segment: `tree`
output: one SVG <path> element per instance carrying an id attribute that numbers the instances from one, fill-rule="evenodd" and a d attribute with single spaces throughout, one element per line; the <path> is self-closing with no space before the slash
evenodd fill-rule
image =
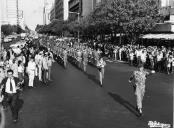
<path id="1" fill-rule="evenodd" d="M 2 24 L 1 29 L 3 33 L 3 34 L 7 36 L 7 35 L 11 35 L 13 33 L 17 33 L 18 31 L 19 34 L 25 31 L 19 26 L 7 24 L 8 25 L 3 25 Z"/>
<path id="2" fill-rule="evenodd" d="M 1 29 L 4 35 L 10 35 L 12 32 L 12 27 L 11 29 L 10 25 L 3 25 L 2 24 Z"/>
<path id="3" fill-rule="evenodd" d="M 95 26 L 96 29 L 98 34 L 107 34 L 116 35 L 117 33 L 121 33 L 134 40 L 137 40 L 141 34 L 148 32 L 154 27 L 156 23 L 160 21 L 161 17 L 159 14 L 159 10 L 158 1 L 156 0 L 109 0 L 97 7 L 94 11 L 92 15 L 92 20 L 91 25 Z"/>
<path id="4" fill-rule="evenodd" d="M 37 27 L 36 25 L 35 31 L 39 32 L 40 28 L 41 30 L 44 25 L 41 25 L 37 24 Z"/>
<path id="5" fill-rule="evenodd" d="M 25 32 L 29 33 L 31 31 L 27 25 L 25 27 Z"/>
<path id="6" fill-rule="evenodd" d="M 80 22 L 76 21 L 68 21 L 64 22 L 62 21 L 57 21 L 57 20 L 52 23 L 48 25 L 43 27 L 41 32 L 45 32 L 54 33 L 57 35 L 65 35 L 61 33 L 69 32 L 76 36 L 78 31 L 80 31 L 80 33 L 84 38 L 91 39 L 95 39 L 99 36 L 101 40 L 104 40 L 108 36 L 114 39 L 117 39 L 117 34 L 120 34 L 120 41 L 121 43 L 121 38 L 123 34 L 131 42 L 136 42 L 140 35 L 151 31 L 155 25 L 157 23 L 162 19 L 161 15 L 159 14 L 159 10 L 158 1 L 156 0 L 105 0 L 105 2 L 96 7 L 92 13 L 87 16 L 80 19 Z"/>

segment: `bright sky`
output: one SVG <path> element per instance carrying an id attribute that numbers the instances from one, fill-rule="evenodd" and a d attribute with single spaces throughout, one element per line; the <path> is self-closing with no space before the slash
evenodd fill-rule
<path id="1" fill-rule="evenodd" d="M 22 5 L 22 7 L 21 7 L 24 12 L 24 16 L 26 25 L 31 29 L 34 30 L 37 24 L 43 24 L 43 14 L 44 0 L 20 0 L 20 5 Z M 51 6 L 54 1 L 55 0 L 47 0 L 48 5 Z"/>

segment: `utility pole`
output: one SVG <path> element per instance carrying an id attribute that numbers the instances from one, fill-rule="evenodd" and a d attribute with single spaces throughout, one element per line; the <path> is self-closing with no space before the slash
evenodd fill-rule
<path id="1" fill-rule="evenodd" d="M 45 7 L 44 5 L 43 12 L 43 25 L 46 25 L 45 20 Z"/>
<path id="2" fill-rule="evenodd" d="M 1 8 L 2 10 L 2 0 L 0 0 L 0 47 L 0 51 L 2 51 L 1 47 L 2 49 L 1 45 L 2 47 L 2 35 L 1 34 L 2 34 L 1 30 L 2 20 L 2 13 L 1 15 L 2 11 Z"/>
<path id="3" fill-rule="evenodd" d="M 17 34 L 19 34 L 19 7 L 18 2 L 19 4 L 18 0 L 16 0 L 16 8 L 17 14 L 16 12 L 17 16 Z"/>
<path id="4" fill-rule="evenodd" d="M 46 25 L 46 3 L 47 5 L 46 0 L 44 0 L 43 15 L 43 25 Z"/>
<path id="5" fill-rule="evenodd" d="M 78 28 L 78 44 L 80 41 L 80 32 Z M 78 25 L 80 22 L 80 13 L 78 13 Z"/>

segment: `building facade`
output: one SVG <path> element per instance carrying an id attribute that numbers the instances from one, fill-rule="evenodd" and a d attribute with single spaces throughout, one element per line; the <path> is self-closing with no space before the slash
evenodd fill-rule
<path id="1" fill-rule="evenodd" d="M 1 5 L 0 10 L 1 8 L 0 12 L 1 10 L 1 19 L 0 17 L 1 23 L 2 25 L 7 24 L 13 25 L 17 25 L 17 1 L 15 0 L 1 0 Z M 21 0 L 18 0 L 18 22 L 20 26 L 24 29 L 25 26 L 25 22 L 24 24 L 25 20 L 24 19 Z"/>
<path id="2" fill-rule="evenodd" d="M 174 32 L 174 0 L 158 0 L 159 5 L 160 9 L 159 11 L 161 15 L 163 15 L 165 17 L 164 22 L 160 23 L 157 23 L 155 28 L 152 30 L 155 32 L 164 32 L 162 33 Z"/>
<path id="3" fill-rule="evenodd" d="M 64 8 L 63 6 L 64 10 L 64 21 L 67 20 L 68 20 L 69 14 L 69 0 L 64 0 L 64 5 L 63 3 Z"/>
<path id="4" fill-rule="evenodd" d="M 106 0 L 70 0 L 69 3 L 69 13 L 70 11 L 69 15 L 69 19 L 72 20 L 77 20 L 78 16 L 77 13 L 81 14 L 80 15 L 80 17 L 84 17 L 88 15 L 93 11 L 94 11 L 95 7 L 99 6 L 101 3 L 105 1 Z"/>
<path id="5" fill-rule="evenodd" d="M 0 10 L 1 16 L 0 14 L 1 18 L 1 23 L 4 24 L 8 24 L 8 20 L 7 11 L 7 1 L 6 0 L 2 0 L 1 3 L 0 8 L 2 9 Z"/>
<path id="6" fill-rule="evenodd" d="M 63 0 L 55 0 L 55 19 L 62 20 L 63 20 Z"/>
<path id="7" fill-rule="evenodd" d="M 50 21 L 51 21 L 55 20 L 53 19 L 62 20 L 60 21 L 65 20 L 63 21 L 67 20 L 68 20 L 68 1 L 70 0 L 55 0 L 54 6 L 53 7 L 50 12 Z"/>
<path id="8" fill-rule="evenodd" d="M 16 0 L 2 0 L 2 7 L 1 12 L 2 10 L 2 17 L 1 15 L 2 19 L 2 24 L 10 24 L 14 25 L 17 24 L 17 7 L 16 9 L 17 5 Z"/>
<path id="9" fill-rule="evenodd" d="M 166 15 L 174 15 L 174 0 L 159 0 L 160 12 L 161 14 Z"/>
<path id="10" fill-rule="evenodd" d="M 69 8 L 69 15 L 68 19 L 72 21 L 73 20 L 77 20 L 79 15 L 79 17 L 83 16 L 81 15 L 82 9 L 82 0 L 69 0 L 69 4 L 68 2 Z"/>
<path id="11" fill-rule="evenodd" d="M 51 9 L 50 12 L 49 17 L 50 15 L 50 21 L 51 23 L 54 19 L 55 21 L 55 4 L 53 4 Z"/>

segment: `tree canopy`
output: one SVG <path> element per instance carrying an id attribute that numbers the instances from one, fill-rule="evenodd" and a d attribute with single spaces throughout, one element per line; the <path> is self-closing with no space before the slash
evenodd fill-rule
<path id="1" fill-rule="evenodd" d="M 123 34 L 124 35 L 131 40 L 137 40 L 141 34 L 143 34 L 151 31 L 154 27 L 156 23 L 160 22 L 163 17 L 159 14 L 159 8 L 158 1 L 156 0 L 108 0 L 96 7 L 92 13 L 85 17 L 80 18 L 80 21 L 69 21 L 63 22 L 57 21 L 50 24 L 46 26 L 41 30 L 45 30 L 48 32 L 52 32 L 52 31 L 57 34 L 59 34 L 65 31 L 69 31 L 70 33 L 75 34 L 76 34 L 78 30 L 82 36 L 82 37 L 95 38 L 99 35 L 101 37 L 103 37 L 107 35 L 114 36 L 115 36 L 119 33 Z"/>
<path id="2" fill-rule="evenodd" d="M 1 30 L 3 33 L 3 34 L 7 36 L 7 35 L 11 35 L 13 33 L 19 33 L 19 34 L 25 31 L 19 26 L 7 24 L 8 25 L 3 25 L 1 26 Z"/>

